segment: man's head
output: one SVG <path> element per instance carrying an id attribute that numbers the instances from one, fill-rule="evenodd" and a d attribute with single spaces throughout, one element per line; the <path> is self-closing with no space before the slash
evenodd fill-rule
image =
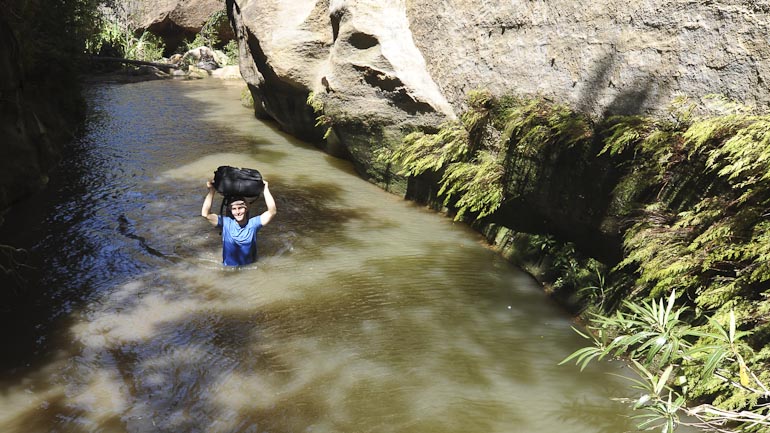
<path id="1" fill-rule="evenodd" d="M 230 197 L 228 207 L 228 212 L 238 223 L 248 218 L 248 205 L 244 197 Z"/>

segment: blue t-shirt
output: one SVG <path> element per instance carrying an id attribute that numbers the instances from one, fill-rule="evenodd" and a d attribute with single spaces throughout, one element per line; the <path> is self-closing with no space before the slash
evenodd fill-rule
<path id="1" fill-rule="evenodd" d="M 223 251 L 223 264 L 229 266 L 238 266 L 245 265 L 255 262 L 257 255 L 256 234 L 262 226 L 260 216 L 250 218 L 245 226 L 241 227 L 236 220 L 230 217 L 226 217 L 218 216 L 218 222 L 217 227 L 222 227 Z"/>

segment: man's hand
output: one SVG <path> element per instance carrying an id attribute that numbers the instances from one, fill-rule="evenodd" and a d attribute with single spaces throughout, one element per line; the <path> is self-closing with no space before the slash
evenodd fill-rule
<path id="1" fill-rule="evenodd" d="M 207 180 L 206 184 L 208 189 L 208 192 L 204 200 L 201 211 L 201 215 L 209 221 L 213 225 L 217 225 L 218 221 L 218 215 L 211 213 L 211 208 L 213 201 L 214 196 L 216 192 L 212 180 Z"/>

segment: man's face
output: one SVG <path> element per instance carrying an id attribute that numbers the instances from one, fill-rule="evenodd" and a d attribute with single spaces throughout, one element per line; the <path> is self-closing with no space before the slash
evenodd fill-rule
<path id="1" fill-rule="evenodd" d="M 247 212 L 247 207 L 245 201 L 237 201 L 232 203 L 230 207 L 232 215 L 237 222 L 243 221 Z"/>

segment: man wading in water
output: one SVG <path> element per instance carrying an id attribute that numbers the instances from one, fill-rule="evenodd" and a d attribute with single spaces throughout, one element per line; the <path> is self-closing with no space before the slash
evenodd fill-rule
<path id="1" fill-rule="evenodd" d="M 227 216 L 221 216 L 210 212 L 216 190 L 211 181 L 207 181 L 208 193 L 204 200 L 200 214 L 213 225 L 222 228 L 223 252 L 223 264 L 229 266 L 238 266 L 250 264 L 256 261 L 257 254 L 256 235 L 260 228 L 268 224 L 277 213 L 275 201 L 268 188 L 268 182 L 264 181 L 263 195 L 268 209 L 260 215 L 250 218 L 248 214 L 248 205 L 243 197 L 229 197 Z"/>

